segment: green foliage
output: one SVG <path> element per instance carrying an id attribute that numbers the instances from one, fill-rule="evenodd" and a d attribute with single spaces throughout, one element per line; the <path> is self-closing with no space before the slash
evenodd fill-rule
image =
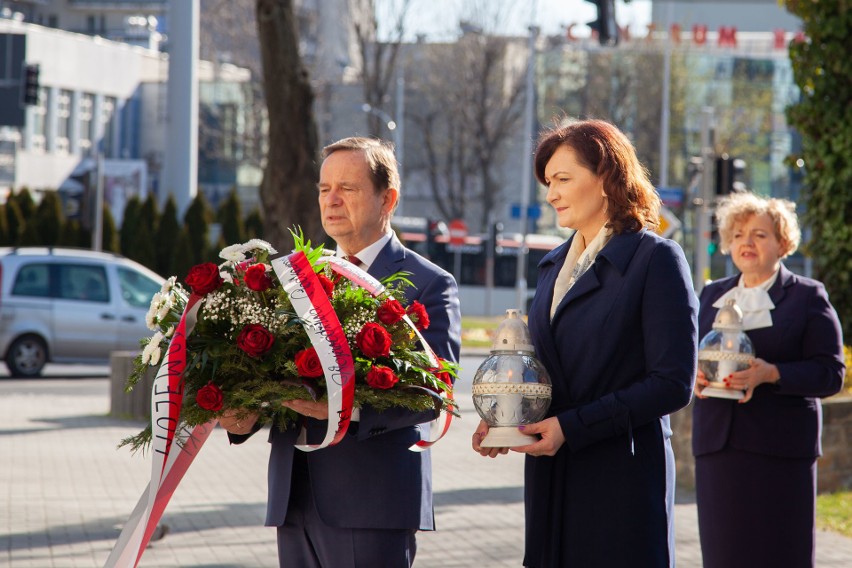
<path id="1" fill-rule="evenodd" d="M 140 220 L 142 204 L 138 196 L 132 195 L 128 200 L 125 206 L 122 223 L 120 231 L 120 248 L 123 255 L 129 258 L 134 258 L 133 249 L 136 243 L 137 235 L 137 230 Z"/>
<path id="2" fill-rule="evenodd" d="M 59 237 L 64 216 L 61 201 L 58 194 L 54 191 L 48 191 L 44 193 L 41 201 L 37 207 L 34 219 L 35 228 L 41 245 L 53 246 L 58 243 Z"/>
<path id="3" fill-rule="evenodd" d="M 194 199 L 188 208 L 184 217 L 184 226 L 187 229 L 193 255 L 193 264 L 197 264 L 208 260 L 209 240 L 209 227 L 212 220 L 212 213 L 203 192 L 199 191 Z"/>
<path id="4" fill-rule="evenodd" d="M 803 218 L 812 233 L 805 251 L 813 258 L 817 277 L 823 281 L 838 312 L 845 336 L 852 337 L 852 226 L 849 221 L 852 217 L 852 90 L 852 60 L 849 56 L 849 39 L 852 35 L 852 9 L 844 2 L 818 2 L 799 0 L 786 0 L 787 9 L 802 20 L 806 41 L 791 42 L 790 53 L 794 78 L 801 91 L 801 100 L 787 109 L 788 120 L 802 136 L 802 153 L 789 158 L 791 166 L 801 159 L 804 163 L 804 196 L 807 210 Z"/>
<path id="5" fill-rule="evenodd" d="M 38 246 L 43 244 L 42 242 L 35 222 L 26 222 L 23 228 L 18 245 L 21 246 Z"/>
<path id="6" fill-rule="evenodd" d="M 136 236 L 137 242 L 131 250 L 133 255 L 130 258 L 155 271 L 156 263 L 156 252 L 154 238 L 154 228 L 144 222 L 140 222 L 136 230 Z"/>
<path id="7" fill-rule="evenodd" d="M 225 251 L 226 261 L 219 269 L 226 275 L 215 289 L 205 294 L 193 330 L 186 337 L 186 367 L 183 373 L 183 396 L 180 424 L 188 426 L 203 424 L 229 410 L 257 413 L 262 422 L 270 422 L 283 429 L 295 424 L 299 416 L 279 403 L 285 400 L 302 399 L 322 400 L 327 394 L 321 363 L 314 352 L 306 328 L 317 325 L 314 320 L 304 322 L 296 312 L 280 281 L 274 278 L 263 288 L 252 287 L 249 272 L 266 265 L 274 251 L 266 242 L 255 240 L 242 245 L 235 244 Z M 297 250 L 304 252 L 318 278 L 304 287 L 319 286 L 326 294 L 346 336 L 354 366 L 354 406 L 368 405 L 380 410 L 401 406 L 416 411 L 441 410 L 458 415 L 454 403 L 438 394 L 451 391 L 451 378 L 457 375 L 457 365 L 449 362 L 439 363 L 439 371 L 434 370 L 427 354 L 417 348 L 418 338 L 403 318 L 379 323 L 379 308 L 387 302 L 403 301 L 407 281 L 402 273 L 388 279 L 385 291 L 378 298 L 345 278 L 335 278 L 319 247 L 314 250 L 301 234 L 293 234 Z M 149 316 L 157 332 L 144 345 L 127 383 L 129 389 L 147 372 L 146 364 L 161 365 L 163 354 L 172 349 L 169 340 L 187 305 L 188 291 L 171 279 L 163 292 L 154 299 Z M 377 326 L 391 347 L 386 353 L 366 355 L 358 338 L 368 326 Z M 252 333 L 265 335 L 263 351 L 250 356 L 240 345 L 246 330 L 248 325 L 260 327 Z M 372 386 L 366 379 L 377 365 L 394 374 L 394 382 L 386 388 Z M 223 404 L 214 408 L 205 408 L 196 400 L 200 389 L 217 392 Z M 121 442 L 133 449 L 144 449 L 151 439 L 150 428 Z M 301 367 L 308 376 L 300 376 Z"/>
<path id="8" fill-rule="evenodd" d="M 156 264 L 155 271 L 162 275 L 175 274 L 174 265 L 175 250 L 181 229 L 177 219 L 177 207 L 174 197 L 171 193 L 167 198 L 158 228 L 155 240 L 156 258 Z"/>
<path id="9" fill-rule="evenodd" d="M 0 205 L 0 246 L 7 246 L 11 244 L 10 238 L 8 230 L 8 223 L 6 217 L 5 205 Z"/>
<path id="10" fill-rule="evenodd" d="M 260 209 L 256 208 L 250 212 L 245 221 L 245 235 L 249 238 L 259 238 L 263 239 L 264 237 L 263 221 Z"/>
<path id="11" fill-rule="evenodd" d="M 112 214 L 111 209 L 108 205 L 104 204 L 103 207 L 103 212 L 102 239 L 101 246 L 103 251 L 115 252 L 119 252 L 120 246 L 119 234 L 117 230 L 115 220 Z"/>
<path id="12" fill-rule="evenodd" d="M 16 199 L 9 199 L 4 207 L 7 226 L 8 244 L 14 246 L 19 244 L 24 229 L 25 221 L 19 204 Z"/>
<path id="13" fill-rule="evenodd" d="M 179 233 L 174 246 L 171 271 L 164 274 L 172 274 L 176 275 L 179 281 L 183 281 L 189 270 L 195 263 L 192 247 L 192 242 L 186 227 L 183 227 Z"/>
<path id="14" fill-rule="evenodd" d="M 217 214 L 217 221 L 220 223 L 222 231 L 222 240 L 227 244 L 240 243 L 246 240 L 246 236 L 240 202 L 235 188 L 233 189 L 227 198 L 221 204 Z M 224 247 L 218 247 L 219 250 Z"/>
<path id="15" fill-rule="evenodd" d="M 81 226 L 79 221 L 75 219 L 67 219 L 62 225 L 57 244 L 58 246 L 71 247 L 80 247 L 83 238 Z"/>
<path id="16" fill-rule="evenodd" d="M 18 205 L 22 215 L 25 220 L 31 219 L 35 215 L 36 205 L 28 188 L 24 187 L 18 192 L 12 195 L 9 199 L 15 201 Z"/>
<path id="17" fill-rule="evenodd" d="M 152 235 L 156 233 L 160 219 L 159 209 L 156 196 L 152 193 L 148 193 L 146 198 L 142 205 L 139 217 L 139 223 L 147 226 L 149 229 Z"/>
<path id="18" fill-rule="evenodd" d="M 817 525 L 820 529 L 833 531 L 848 537 L 852 537 L 852 492 L 846 491 L 820 495 L 818 496 L 816 505 Z"/>

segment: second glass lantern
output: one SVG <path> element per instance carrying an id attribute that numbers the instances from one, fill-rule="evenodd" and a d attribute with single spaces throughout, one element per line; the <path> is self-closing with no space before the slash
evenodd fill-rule
<path id="1" fill-rule="evenodd" d="M 754 349 L 750 339 L 743 331 L 743 314 L 734 299 L 729 299 L 718 311 L 710 332 L 700 341 L 698 355 L 698 366 L 710 383 L 700 394 L 711 397 L 739 400 L 745 396 L 743 391 L 726 387 L 723 379 L 734 372 L 747 369 L 754 358 Z"/>

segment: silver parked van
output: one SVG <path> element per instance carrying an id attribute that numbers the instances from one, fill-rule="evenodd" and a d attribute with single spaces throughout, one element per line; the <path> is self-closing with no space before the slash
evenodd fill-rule
<path id="1" fill-rule="evenodd" d="M 0 249 L 0 353 L 13 377 L 34 377 L 39 375 L 47 362 L 104 364 L 108 362 L 112 350 L 139 350 L 139 340 L 151 333 L 146 327 L 145 318 L 152 296 L 159 291 L 164 279 L 142 265 L 116 254 L 69 248 L 19 247 Z"/>

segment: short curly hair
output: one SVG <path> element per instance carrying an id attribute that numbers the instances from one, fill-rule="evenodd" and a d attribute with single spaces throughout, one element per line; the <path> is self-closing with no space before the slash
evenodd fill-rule
<path id="1" fill-rule="evenodd" d="M 771 218 L 774 227 L 775 235 L 781 245 L 781 258 L 785 258 L 794 252 L 800 244 L 801 234 L 795 209 L 796 205 L 790 200 L 779 198 L 765 198 L 749 192 L 734 192 L 720 199 L 715 213 L 720 235 L 720 249 L 725 254 L 729 254 L 735 225 L 744 222 L 752 216 L 766 214 Z"/>
<path id="2" fill-rule="evenodd" d="M 545 186 L 545 167 L 557 149 L 563 146 L 571 148 L 582 165 L 601 178 L 607 199 L 608 226 L 617 234 L 628 232 L 636 232 L 643 228 L 656 229 L 659 225 L 659 216 L 661 201 L 653 185 L 649 179 L 647 170 L 638 160 L 633 146 L 625 134 L 612 124 L 601 120 L 578 120 L 569 124 L 546 130 L 540 136 L 534 158 L 535 177 Z"/>

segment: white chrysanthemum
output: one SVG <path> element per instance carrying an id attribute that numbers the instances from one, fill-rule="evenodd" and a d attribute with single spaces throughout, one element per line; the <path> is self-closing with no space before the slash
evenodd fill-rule
<path id="1" fill-rule="evenodd" d="M 259 239 L 252 239 L 243 244 L 246 251 L 258 249 L 264 250 L 270 254 L 276 254 L 277 250 L 273 248 L 271 244 L 263 240 Z"/>
<path id="2" fill-rule="evenodd" d="M 237 263 L 245 261 L 246 259 L 245 253 L 247 249 L 245 245 L 239 244 L 235 244 L 226 247 L 219 252 L 219 257 L 227 261 Z"/>
<path id="3" fill-rule="evenodd" d="M 223 281 L 227 283 L 232 284 L 234 283 L 232 274 L 230 272 L 226 271 L 220 271 L 220 276 L 223 280 Z"/>
<path id="4" fill-rule="evenodd" d="M 160 292 L 156 292 L 153 296 L 147 313 L 145 317 L 146 325 L 150 330 L 155 331 L 157 328 L 155 319 L 159 313 L 160 307 L 167 296 Z"/>
<path id="5" fill-rule="evenodd" d="M 174 300 L 172 295 L 165 295 L 162 299 L 159 309 L 157 311 L 156 316 L 159 321 L 162 321 L 169 313 L 171 309 L 174 305 Z"/>
<path id="6" fill-rule="evenodd" d="M 156 331 L 148 343 L 143 350 L 142 355 L 142 363 L 151 365 L 152 366 L 158 364 L 161 356 L 161 343 L 164 338 L 163 334 L 159 331 Z"/>
<path id="7" fill-rule="evenodd" d="M 176 283 L 176 276 L 172 276 L 166 280 L 163 284 L 161 288 L 160 293 L 164 295 L 169 293 L 174 287 Z"/>
<path id="8" fill-rule="evenodd" d="M 164 336 L 166 338 L 171 338 L 175 331 L 175 326 L 171 326 L 165 331 Z"/>

